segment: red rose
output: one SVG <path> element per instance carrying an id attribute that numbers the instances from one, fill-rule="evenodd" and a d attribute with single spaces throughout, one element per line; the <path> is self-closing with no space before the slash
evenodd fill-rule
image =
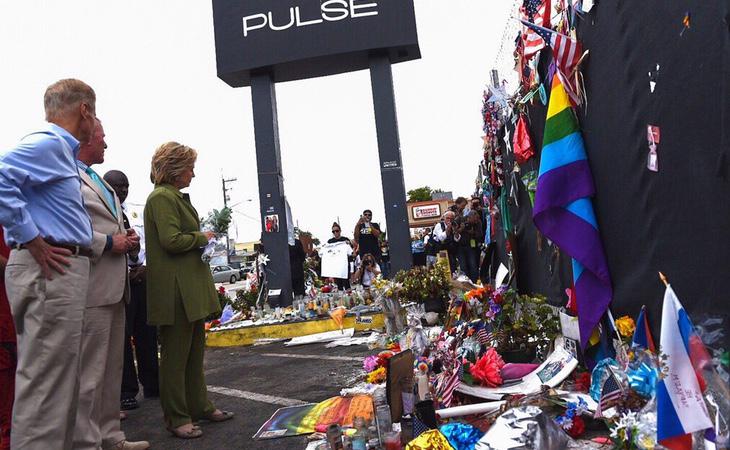
<path id="1" fill-rule="evenodd" d="M 582 417 L 576 415 L 572 420 L 573 422 L 571 428 L 566 431 L 572 438 L 577 438 L 581 436 L 585 431 L 585 423 Z"/>
<path id="2" fill-rule="evenodd" d="M 503 302 L 503 297 L 501 294 L 497 294 L 493 296 L 493 299 L 494 303 L 501 305 Z"/>

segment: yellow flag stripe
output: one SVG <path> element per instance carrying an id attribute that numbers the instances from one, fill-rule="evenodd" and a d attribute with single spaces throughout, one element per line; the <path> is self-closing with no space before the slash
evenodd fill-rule
<path id="1" fill-rule="evenodd" d="M 310 433 L 314 431 L 320 417 L 325 410 L 333 406 L 339 399 L 339 397 L 334 397 L 321 402 L 314 406 L 310 412 L 302 419 L 297 428 L 297 433 Z"/>
<path id="2" fill-rule="evenodd" d="M 556 115 L 565 109 L 571 106 L 567 93 L 564 88 L 556 73 L 553 78 L 550 98 L 548 107 L 547 118 L 548 119 Z"/>

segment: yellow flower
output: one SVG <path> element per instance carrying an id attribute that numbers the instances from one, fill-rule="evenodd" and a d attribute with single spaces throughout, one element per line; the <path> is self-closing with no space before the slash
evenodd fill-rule
<path id="1" fill-rule="evenodd" d="M 628 316 L 624 316 L 616 320 L 616 326 L 621 336 L 628 337 L 632 336 L 636 328 L 634 320 Z"/>
<path id="2" fill-rule="evenodd" d="M 386 369 L 383 367 L 379 367 L 379 368 L 369 373 L 366 378 L 366 381 L 371 384 L 379 384 L 385 382 L 386 376 Z"/>

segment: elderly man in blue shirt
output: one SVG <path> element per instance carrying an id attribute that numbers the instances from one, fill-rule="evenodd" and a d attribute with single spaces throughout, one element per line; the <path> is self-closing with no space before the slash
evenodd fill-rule
<path id="1" fill-rule="evenodd" d="M 91 222 L 83 203 L 76 160 L 80 141 L 88 142 L 95 127 L 95 93 L 91 87 L 79 80 L 65 79 L 52 84 L 45 92 L 44 101 L 47 125 L 23 138 L 17 146 L 0 153 L 0 223 L 4 227 L 6 242 L 12 249 L 6 270 L 6 288 L 16 327 L 18 355 L 11 449 L 71 449 L 79 389 L 79 359 L 84 315 L 89 277 L 92 236 Z"/>

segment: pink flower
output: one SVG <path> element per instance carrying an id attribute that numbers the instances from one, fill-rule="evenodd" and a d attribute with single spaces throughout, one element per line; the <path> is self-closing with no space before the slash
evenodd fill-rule
<path id="1" fill-rule="evenodd" d="M 469 371 L 475 381 L 478 381 L 482 386 L 493 387 L 497 387 L 503 383 L 500 370 L 505 364 L 501 356 L 496 351 L 494 348 L 489 348 L 485 354 L 474 364 L 469 367 Z"/>
<path id="2" fill-rule="evenodd" d="M 366 357 L 363 362 L 363 369 L 367 372 L 369 373 L 375 370 L 379 365 L 379 359 L 377 355 L 372 355 Z"/>

